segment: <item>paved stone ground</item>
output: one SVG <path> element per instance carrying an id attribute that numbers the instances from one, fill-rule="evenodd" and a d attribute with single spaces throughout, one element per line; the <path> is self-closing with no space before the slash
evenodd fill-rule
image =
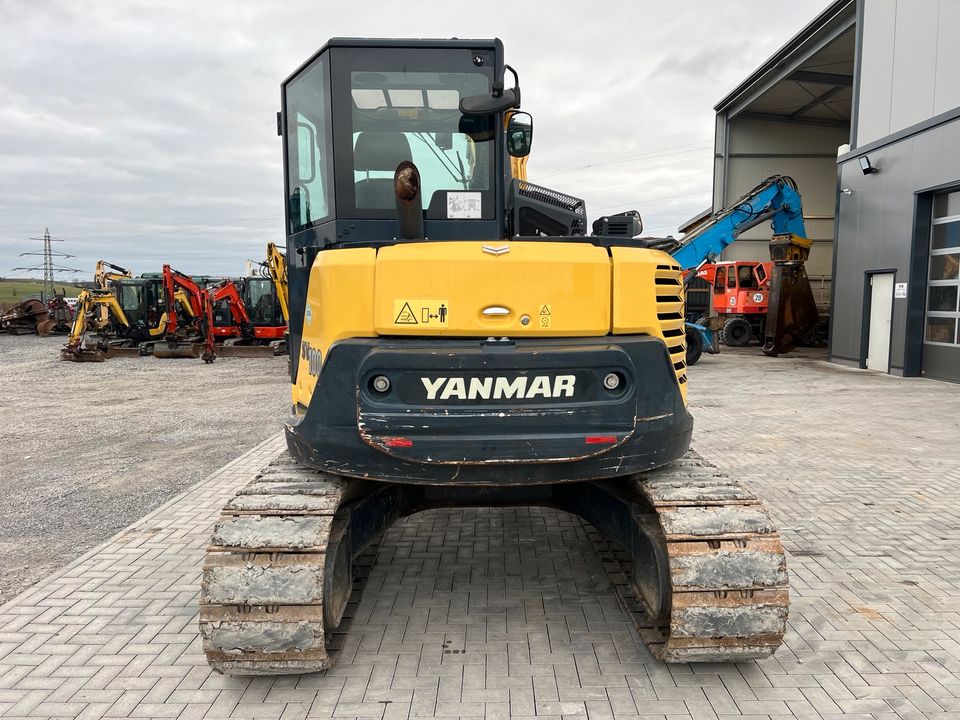
<path id="1" fill-rule="evenodd" d="M 753 484 L 781 522 L 794 589 L 787 645 L 768 661 L 731 665 L 665 666 L 654 661 L 638 641 L 612 594 L 577 521 L 568 515 L 539 509 L 435 511 L 415 516 L 389 530 L 334 669 L 324 675 L 250 679 L 226 679 L 208 671 L 197 640 L 196 617 L 200 563 L 210 524 L 224 500 L 283 446 L 280 437 L 267 441 L 170 503 L 0 609 L 0 714 L 6 717 L 270 717 L 472 717 L 711 718 L 724 717 L 960 717 L 960 604 L 955 597 L 960 579 L 960 386 L 883 376 L 829 366 L 813 358 L 766 360 L 744 350 L 706 358 L 691 373 L 691 404 L 698 420 L 695 446 L 705 457 Z"/>

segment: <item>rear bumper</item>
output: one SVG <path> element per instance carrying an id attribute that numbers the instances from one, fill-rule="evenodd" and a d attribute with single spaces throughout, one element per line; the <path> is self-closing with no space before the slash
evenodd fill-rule
<path id="1" fill-rule="evenodd" d="M 510 345 L 491 345 L 468 339 L 355 339 L 335 344 L 325 362 L 309 407 L 286 424 L 290 454 L 307 464 L 338 474 L 404 483 L 496 485 L 534 485 L 622 476 L 672 462 L 688 448 L 693 422 L 685 407 L 665 345 L 655 337 L 633 336 L 617 338 L 519 340 Z M 390 379 L 389 392 L 375 392 L 371 380 L 381 375 Z M 603 379 L 614 373 L 621 382 L 615 390 L 604 388 Z"/>

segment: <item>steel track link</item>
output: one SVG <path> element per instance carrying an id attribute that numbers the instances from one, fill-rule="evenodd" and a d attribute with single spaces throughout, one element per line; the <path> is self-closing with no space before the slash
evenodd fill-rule
<path id="1" fill-rule="evenodd" d="M 224 507 L 213 531 L 203 566 L 200 606 L 200 630 L 207 661 L 217 672 L 232 675 L 293 674 L 319 671 L 330 667 L 328 627 L 341 624 L 352 585 L 351 578 L 331 578 L 331 574 L 349 573 L 349 566 L 328 555 L 336 552 L 342 531 L 334 517 L 349 481 L 298 465 L 285 454 L 268 465 Z"/>
<path id="2" fill-rule="evenodd" d="M 644 509 L 653 511 L 660 527 L 654 530 L 665 544 L 671 595 L 662 602 L 637 576 L 643 574 L 624 547 L 585 523 L 585 528 L 605 566 L 623 607 L 629 612 L 643 641 L 657 658 L 670 663 L 695 662 L 724 662 L 763 658 L 773 654 L 782 642 L 788 613 L 789 588 L 785 557 L 778 532 L 761 501 L 739 482 L 728 477 L 691 451 L 677 462 L 634 478 L 627 497 Z M 666 613 L 658 613 L 657 608 L 667 608 Z"/>

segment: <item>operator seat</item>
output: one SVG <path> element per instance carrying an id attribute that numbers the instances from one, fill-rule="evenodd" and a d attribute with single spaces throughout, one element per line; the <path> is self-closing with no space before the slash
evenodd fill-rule
<path id="1" fill-rule="evenodd" d="M 365 131 L 358 135 L 354 149 L 354 171 L 367 173 L 367 177 L 355 183 L 355 204 L 358 209 L 395 209 L 395 199 L 393 175 L 398 165 L 405 160 L 412 160 L 411 150 L 406 136 L 400 132 L 379 132 Z M 369 172 L 389 172 L 389 177 L 369 178 Z"/>

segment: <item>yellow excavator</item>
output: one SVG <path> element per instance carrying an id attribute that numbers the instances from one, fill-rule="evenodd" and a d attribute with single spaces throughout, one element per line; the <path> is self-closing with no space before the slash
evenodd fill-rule
<path id="1" fill-rule="evenodd" d="M 123 347 L 123 343 L 112 340 L 110 334 L 118 331 L 125 332 L 130 330 L 130 323 L 119 301 L 118 288 L 123 281 L 132 279 L 132 271 L 101 259 L 96 262 L 94 277 L 95 289 L 82 291 L 78 297 L 66 346 L 61 349 L 61 359 L 76 362 L 103 361 L 112 357 L 135 356 L 140 353 L 136 347 Z M 98 335 L 97 341 L 90 345 L 85 344 L 86 332 L 93 329 Z"/>
<path id="2" fill-rule="evenodd" d="M 785 558 L 776 528 L 757 497 L 688 449 L 694 423 L 688 411 L 681 270 L 677 261 L 640 235 L 640 216 L 630 212 L 609 218 L 590 236 L 582 200 L 527 181 L 525 163 L 533 140 L 533 119 L 521 110 L 518 74 L 506 64 L 500 40 L 404 40 L 332 39 L 283 83 L 279 124 L 285 169 L 292 414 L 286 424 L 288 454 L 267 466 L 224 507 L 207 548 L 201 586 L 200 631 L 210 666 L 226 674 L 304 673 L 329 668 L 328 638 L 341 623 L 353 586 L 353 563 L 395 519 L 428 508 L 454 506 L 545 505 L 576 513 L 608 537 L 613 584 L 635 616 L 643 641 L 664 662 L 737 661 L 771 655 L 782 642 L 789 600 Z"/>
<path id="3" fill-rule="evenodd" d="M 61 349 L 61 359 L 76 362 L 101 362 L 111 357 L 138 353 L 136 348 L 119 348 L 111 344 L 107 331 L 111 318 L 118 325 L 124 328 L 130 328 L 129 322 L 111 290 L 103 288 L 81 290 L 75 309 L 73 321 L 66 346 Z M 98 335 L 98 341 L 91 345 L 84 343 L 87 329 L 94 329 Z"/>

